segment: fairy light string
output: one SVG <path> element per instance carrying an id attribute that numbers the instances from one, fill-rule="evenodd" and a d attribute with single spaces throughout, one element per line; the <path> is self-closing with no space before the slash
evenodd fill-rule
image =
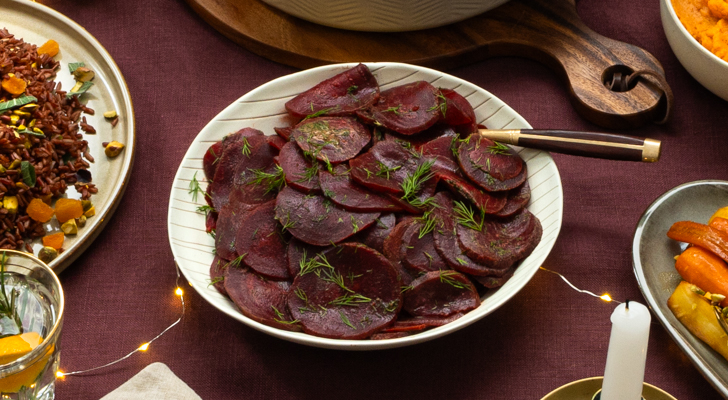
<path id="1" fill-rule="evenodd" d="M 185 306 L 184 293 L 180 285 L 180 277 L 181 277 L 179 268 L 175 263 L 177 276 L 176 279 L 176 286 L 174 294 L 179 297 L 181 304 L 181 309 L 180 316 L 171 324 L 154 337 L 129 353 L 122 357 L 112 361 L 106 364 L 88 369 L 70 372 L 63 372 L 59 370 L 56 373 L 57 378 L 63 378 L 67 376 L 83 374 L 112 366 L 129 358 L 138 352 L 146 352 L 153 342 L 161 337 L 172 328 L 181 322 L 185 312 Z"/>
<path id="2" fill-rule="evenodd" d="M 621 303 L 621 302 L 613 299 L 610 295 L 606 293 L 600 296 L 590 291 L 581 289 L 578 288 L 569 281 L 565 276 L 558 272 L 547 269 L 541 266 L 540 269 L 558 276 L 565 282 L 574 290 L 580 293 L 588 294 L 589 295 L 600 299 L 606 302 L 612 302 Z"/>

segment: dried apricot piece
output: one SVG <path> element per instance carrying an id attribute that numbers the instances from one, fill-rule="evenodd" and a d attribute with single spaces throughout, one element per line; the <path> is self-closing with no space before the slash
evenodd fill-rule
<path id="1" fill-rule="evenodd" d="M 51 247 L 57 250 L 59 250 L 62 248 L 65 236 L 63 232 L 57 232 L 43 237 L 42 240 L 44 246 Z"/>
<path id="2" fill-rule="evenodd" d="M 38 198 L 34 198 L 27 206 L 26 211 L 29 217 L 36 221 L 41 222 L 46 222 L 50 220 L 54 214 L 53 208 L 48 205 Z"/>
<path id="3" fill-rule="evenodd" d="M 37 53 L 40 55 L 44 54 L 48 54 L 50 57 L 54 57 L 58 54 L 59 50 L 59 44 L 55 41 L 51 39 L 52 40 L 49 40 L 37 49 Z"/>
<path id="4" fill-rule="evenodd" d="M 70 199 L 65 198 L 61 198 L 56 201 L 55 208 L 55 212 L 57 220 L 62 224 L 69 220 L 77 218 L 84 214 L 83 206 L 80 200 Z"/>
<path id="5" fill-rule="evenodd" d="M 27 83 L 22 79 L 15 76 L 10 76 L 2 80 L 2 88 L 6 90 L 9 93 L 13 95 L 19 95 L 25 92 L 26 86 L 27 88 Z"/>

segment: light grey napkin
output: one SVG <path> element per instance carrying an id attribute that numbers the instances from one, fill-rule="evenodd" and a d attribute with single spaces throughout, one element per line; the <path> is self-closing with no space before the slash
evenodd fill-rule
<path id="1" fill-rule="evenodd" d="M 186 384 L 175 375 L 165 364 L 157 362 L 149 365 L 136 375 L 113 391 L 106 395 L 100 400 L 115 400 L 144 399 L 167 400 L 201 400 L 201 398 Z"/>

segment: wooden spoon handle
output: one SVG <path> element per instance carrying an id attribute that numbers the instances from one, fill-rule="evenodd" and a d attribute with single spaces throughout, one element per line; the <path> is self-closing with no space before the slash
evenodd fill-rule
<path id="1" fill-rule="evenodd" d="M 481 135 L 492 140 L 504 143 L 554 152 L 579 156 L 628 161 L 656 162 L 660 159 L 661 142 L 657 140 L 616 134 L 592 132 L 553 130 L 497 130 L 479 129 Z"/>

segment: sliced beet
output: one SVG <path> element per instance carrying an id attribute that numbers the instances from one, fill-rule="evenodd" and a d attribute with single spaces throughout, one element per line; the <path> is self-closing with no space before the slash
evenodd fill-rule
<path id="1" fill-rule="evenodd" d="M 401 257 L 403 265 L 412 271 L 415 276 L 420 273 L 448 269 L 446 264 L 437 251 L 434 245 L 433 231 L 427 232 L 425 222 L 417 217 L 404 234 L 402 238 L 404 253 Z M 438 221 L 434 220 L 432 223 L 436 225 Z"/>
<path id="2" fill-rule="evenodd" d="M 290 127 L 275 127 L 274 130 L 275 131 L 277 135 L 281 137 L 287 141 L 290 141 L 290 136 L 294 128 Z"/>
<path id="3" fill-rule="evenodd" d="M 407 200 L 405 200 L 402 196 L 390 194 L 385 194 L 392 202 L 400 207 L 407 212 L 413 214 L 421 214 L 425 212 L 428 207 L 427 203 L 431 197 L 435 194 L 437 187 L 437 179 L 436 176 L 429 179 L 422 184 L 420 189 L 415 196 Z"/>
<path id="4" fill-rule="evenodd" d="M 539 220 L 527 210 L 523 210 L 517 214 L 505 219 L 487 220 L 481 231 L 474 230 L 461 225 L 457 225 L 457 235 L 460 246 L 466 255 L 477 262 L 495 269 L 506 269 L 517 261 L 526 257 L 534 250 L 541 238 L 542 230 Z"/>
<path id="5" fill-rule="evenodd" d="M 433 211 L 438 221 L 433 233 L 436 249 L 445 262 L 453 269 L 465 273 L 472 275 L 485 276 L 503 276 L 506 270 L 492 268 L 474 261 L 464 253 L 459 244 L 456 227 L 460 225 L 455 222 L 452 197 L 448 192 L 439 192 L 435 197 L 435 202 L 440 206 Z"/>
<path id="6" fill-rule="evenodd" d="M 286 281 L 274 281 L 265 279 L 246 268 L 228 266 L 225 270 L 224 284 L 227 294 L 244 315 L 260 323 L 288 331 L 301 331 L 300 327 L 290 315 L 286 307 L 286 298 L 291 284 Z"/>
<path id="7" fill-rule="evenodd" d="M 458 160 L 463 173 L 471 180 L 488 191 L 499 191 L 512 189 L 523 183 L 527 177 L 526 166 L 519 154 L 508 146 L 492 141 L 477 134 L 473 134 L 459 144 L 458 151 Z"/>
<path id="8" fill-rule="evenodd" d="M 465 199 L 487 214 L 495 214 L 503 209 L 507 202 L 507 192 L 489 192 L 485 191 L 480 188 L 473 185 L 468 181 L 458 176 L 447 174 L 441 174 L 437 176 L 446 185 L 451 192 Z"/>
<path id="9" fill-rule="evenodd" d="M 211 264 L 210 271 L 210 282 L 218 291 L 220 293 L 227 296 L 227 293 L 224 286 L 224 275 L 227 262 L 217 256 L 215 256 Z"/>
<path id="10" fill-rule="evenodd" d="M 392 323 L 396 318 L 401 307 L 402 301 L 397 273 L 392 265 L 384 256 L 372 249 L 360 244 L 352 243 L 344 243 L 317 256 L 306 270 L 302 270 L 294 281 L 287 299 L 287 304 L 292 316 L 301 322 L 304 332 L 324 337 L 343 339 L 364 339 Z"/>
<path id="11" fill-rule="evenodd" d="M 222 141 L 218 141 L 210 146 L 203 156 L 203 170 L 206 178 L 210 181 L 214 178 L 215 172 L 217 168 L 217 164 L 222 153 L 222 147 L 223 149 Z"/>
<path id="12" fill-rule="evenodd" d="M 503 208 L 497 213 L 494 215 L 505 217 L 513 215 L 527 206 L 531 195 L 530 187 L 528 181 L 525 181 L 522 185 L 509 191 L 508 190 L 507 201 Z"/>
<path id="13" fill-rule="evenodd" d="M 276 219 L 295 237 L 304 242 L 318 246 L 325 246 L 331 244 L 338 243 L 371 225 L 379 215 L 379 213 L 360 213 L 343 210 L 321 195 L 306 195 L 287 186 L 278 195 L 276 205 Z"/>
<path id="14" fill-rule="evenodd" d="M 374 224 L 357 234 L 352 239 L 378 251 L 382 253 L 384 252 L 384 242 L 391 232 L 396 224 L 396 219 L 395 214 L 390 213 L 388 214 L 383 214 L 378 218 L 376 220 Z"/>
<path id="15" fill-rule="evenodd" d="M 280 151 L 285 144 L 289 142 L 280 136 L 274 135 L 268 135 L 270 136 L 266 136 L 266 141 L 267 139 L 268 144 L 278 151 Z"/>
<path id="16" fill-rule="evenodd" d="M 485 287 L 491 289 L 499 287 L 504 285 L 513 275 L 517 266 L 515 265 L 510 266 L 501 277 L 487 276 L 472 276 L 472 278 L 481 284 Z"/>
<path id="17" fill-rule="evenodd" d="M 404 254 L 403 243 L 403 237 L 408 228 L 414 223 L 414 218 L 410 217 L 406 217 L 397 223 L 392 230 L 389 235 L 384 241 L 383 246 L 383 253 L 388 260 L 393 264 L 399 275 L 402 285 L 408 285 L 415 278 L 402 264 L 402 258 Z"/>
<path id="18" fill-rule="evenodd" d="M 243 191 L 236 195 L 238 200 L 250 204 L 259 204 L 270 200 L 275 197 L 275 192 L 266 193 L 267 189 L 265 185 L 249 185 L 255 178 L 254 170 L 270 172 L 275 165 L 273 158 L 278 152 L 267 144 L 265 136 L 251 133 L 250 129 L 242 134 L 230 135 L 223 143 L 223 151 L 217 167 L 213 181 L 210 185 L 210 190 L 213 206 L 217 210 L 227 203 L 233 191 Z"/>
<path id="19" fill-rule="evenodd" d="M 399 319 L 390 327 L 381 331 L 384 332 L 396 332 L 411 327 L 419 327 L 423 326 L 428 327 L 438 327 L 454 321 L 466 314 L 462 313 L 456 313 L 445 317 L 439 316 L 416 316 L 403 319 Z"/>
<path id="20" fill-rule="evenodd" d="M 393 140 L 405 145 L 405 147 L 410 148 L 405 144 L 409 143 L 415 150 L 420 151 L 422 146 L 424 146 L 433 141 L 442 138 L 452 138 L 458 135 L 450 126 L 443 124 L 437 124 L 417 134 L 409 136 L 397 134 L 396 132 L 386 131 L 384 135 L 385 140 Z M 449 141 L 448 142 L 448 152 L 449 150 Z"/>
<path id="21" fill-rule="evenodd" d="M 408 332 L 386 332 L 388 333 L 379 332 L 374 334 L 369 338 L 372 340 L 385 340 L 401 338 L 413 335 L 413 334 L 417 332 L 412 332 L 406 331 Z"/>
<path id="22" fill-rule="evenodd" d="M 318 171 L 322 168 L 318 161 L 304 155 L 303 151 L 294 142 L 289 142 L 282 147 L 279 156 L 279 162 L 285 174 L 287 184 L 299 190 L 306 192 L 320 192 L 321 188 L 319 182 Z"/>
<path id="23" fill-rule="evenodd" d="M 370 130 L 352 117 L 319 117 L 301 121 L 295 128 L 291 134 L 291 141 L 295 141 L 301 149 L 323 162 L 338 163 L 354 158 L 371 140 Z"/>
<path id="24" fill-rule="evenodd" d="M 293 278 L 288 271 L 287 246 L 281 227 L 275 219 L 275 202 L 274 200 L 259 206 L 249 213 L 241 223 L 236 235 L 236 250 L 243 263 L 259 274 L 269 279 L 284 280 Z"/>
<path id="25" fill-rule="evenodd" d="M 328 115 L 345 115 L 370 106 L 379 98 L 379 86 L 376 79 L 371 73 L 366 65 L 360 64 L 355 67 L 345 71 L 321 82 L 312 88 L 296 96 L 285 104 L 286 109 L 293 117 L 303 118 L 309 115 L 321 113 Z"/>
<path id="26" fill-rule="evenodd" d="M 378 193 L 372 191 L 356 183 L 351 179 L 348 166 L 343 164 L 335 167 L 331 173 L 326 170 L 319 171 L 319 180 L 321 189 L 324 195 L 334 203 L 347 210 L 359 212 L 398 212 L 403 210 L 387 197 Z"/>
<path id="27" fill-rule="evenodd" d="M 236 201 L 232 201 L 220 209 L 218 220 L 216 226 L 215 240 L 216 250 L 216 255 L 224 260 L 231 261 L 238 257 L 236 243 L 236 236 L 241 223 L 245 219 L 246 215 L 259 205 L 252 205 Z"/>
<path id="28" fill-rule="evenodd" d="M 212 211 L 207 213 L 206 218 L 206 232 L 209 233 L 216 230 L 218 216 L 217 212 Z"/>
<path id="29" fill-rule="evenodd" d="M 461 95 L 454 90 L 441 88 L 440 92 L 444 98 L 445 104 L 445 111 L 444 122 L 450 125 L 461 125 L 475 122 L 475 114 L 473 109 L 469 102 Z"/>
<path id="30" fill-rule="evenodd" d="M 428 272 L 416 279 L 409 285 L 410 289 L 405 291 L 403 309 L 414 316 L 449 316 L 457 313 L 464 312 L 477 308 L 480 304 L 480 298 L 475 287 L 468 277 L 458 272 L 450 270 Z"/>
<path id="31" fill-rule="evenodd" d="M 402 184 L 408 176 L 414 176 L 419 166 L 427 162 L 434 163 L 434 161 L 421 157 L 416 157 L 399 143 L 385 140 L 376 144 L 365 153 L 351 160 L 349 164 L 351 168 L 351 176 L 353 180 L 377 192 L 388 193 L 399 195 L 403 194 Z"/>
<path id="32" fill-rule="evenodd" d="M 300 272 L 301 266 L 301 261 L 305 261 L 312 258 L 317 254 L 327 250 L 330 246 L 327 247 L 315 246 L 309 244 L 292 237 L 288 244 L 287 252 L 288 266 L 289 273 L 293 278 Z"/>
<path id="33" fill-rule="evenodd" d="M 437 174 L 446 173 L 454 175 L 461 175 L 459 164 L 452 151 L 453 140 L 456 136 L 444 136 L 435 139 L 419 147 L 419 150 L 423 156 L 436 159 L 432 169 Z"/>
<path id="34" fill-rule="evenodd" d="M 435 124 L 440 119 L 440 110 L 435 88 L 427 82 L 419 81 L 408 84 L 397 86 L 381 92 L 379 100 L 371 109 L 371 114 L 374 120 L 387 128 L 404 135 L 411 135 L 421 132 Z"/>

